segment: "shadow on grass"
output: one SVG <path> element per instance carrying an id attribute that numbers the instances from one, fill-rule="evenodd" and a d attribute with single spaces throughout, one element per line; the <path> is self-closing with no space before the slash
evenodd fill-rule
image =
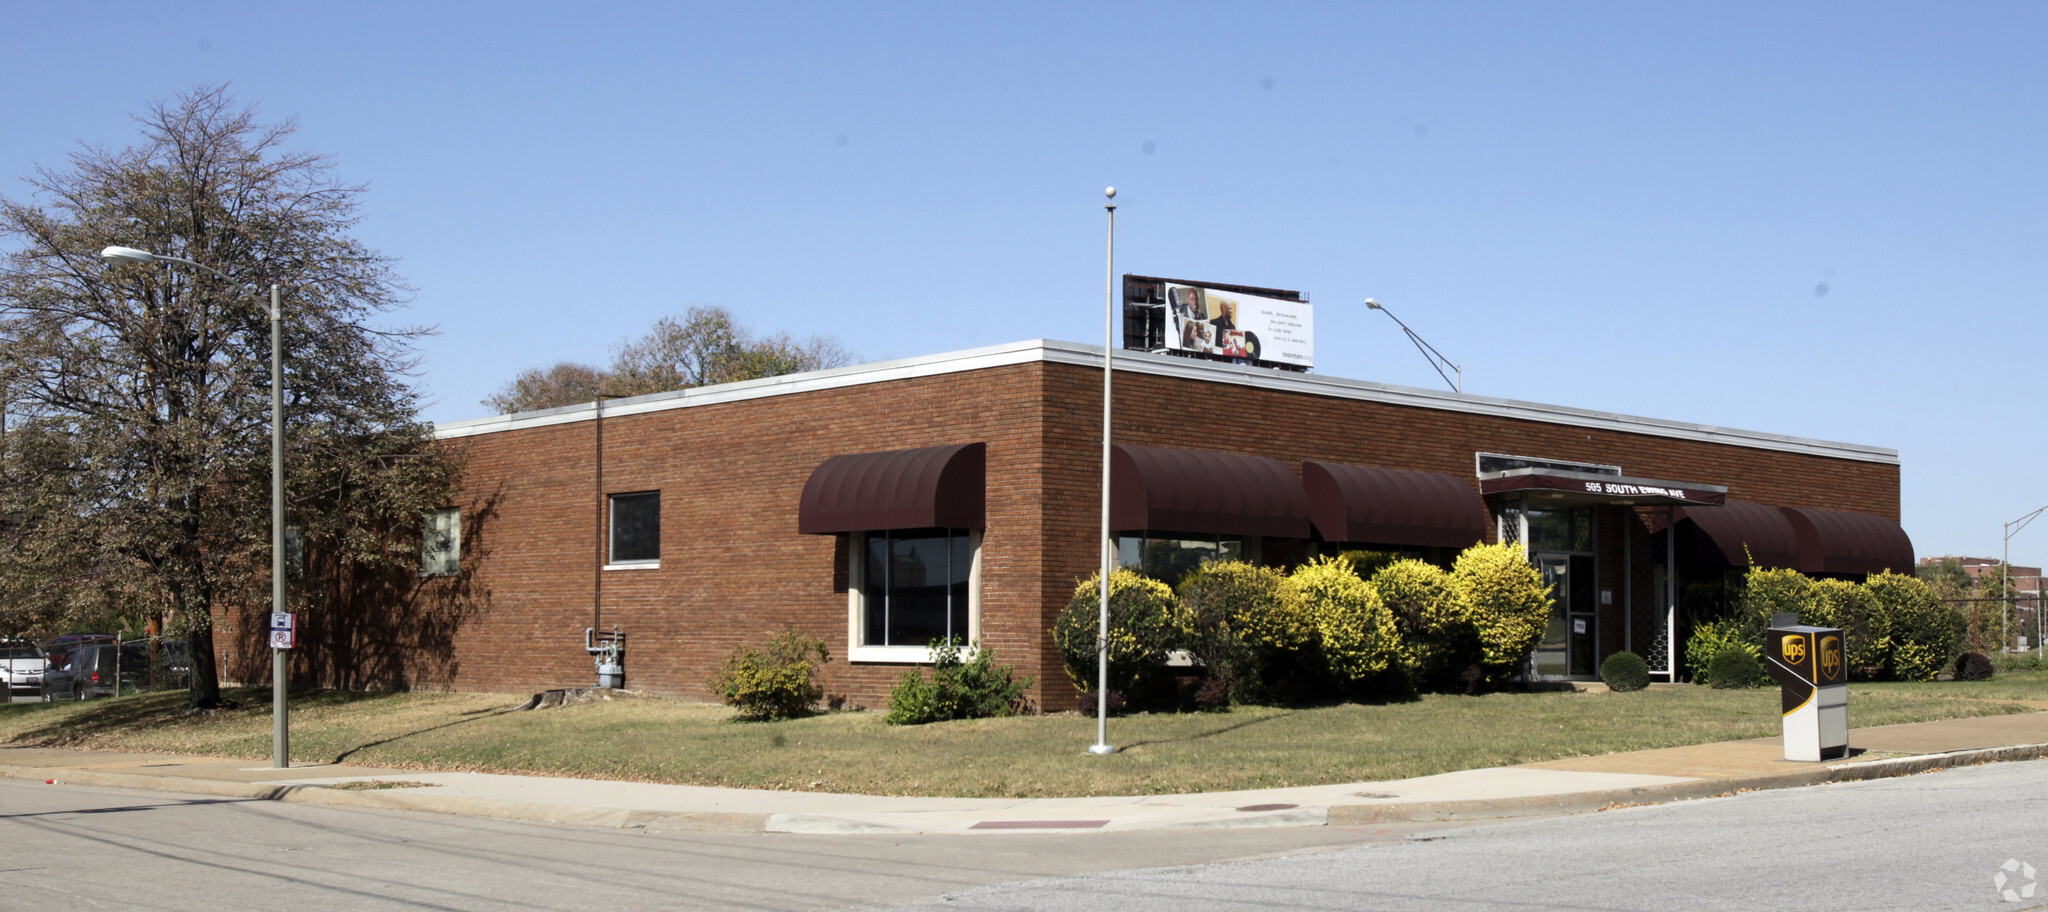
<path id="1" fill-rule="evenodd" d="M 1291 710 L 1260 718 L 1240 721 L 1213 729 L 1179 737 L 1138 740 L 1130 743 L 1123 749 L 1128 749 L 1151 745 L 1181 743 L 1202 740 L 1233 732 L 1263 723 L 1289 718 L 1295 714 Z"/>
<path id="2" fill-rule="evenodd" d="M 357 745 L 337 754 L 331 762 L 336 764 L 345 762 L 351 757 L 362 751 L 404 740 L 415 736 L 446 729 L 509 713 L 522 711 L 522 707 L 515 706 L 501 709 L 484 709 L 462 713 L 463 718 L 440 724 L 430 726 Z"/>

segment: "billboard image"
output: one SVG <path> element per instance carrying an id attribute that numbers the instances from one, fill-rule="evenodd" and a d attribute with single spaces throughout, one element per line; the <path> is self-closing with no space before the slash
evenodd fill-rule
<path id="1" fill-rule="evenodd" d="M 1168 323 L 1165 341 L 1168 350 L 1216 357 L 1311 368 L 1313 359 L 1313 315 L 1309 303 L 1184 284 L 1166 283 Z"/>

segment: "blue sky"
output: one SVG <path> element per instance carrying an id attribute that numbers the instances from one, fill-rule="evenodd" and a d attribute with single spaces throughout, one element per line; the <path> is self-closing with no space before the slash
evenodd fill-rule
<path id="1" fill-rule="evenodd" d="M 1041 337 L 1100 343 L 1104 185 L 1119 187 L 1118 271 L 1304 289 L 1316 304 L 1318 372 L 1422 387 L 1440 382 L 1391 322 L 1359 305 L 1374 296 L 1462 366 L 1469 392 L 1899 449 L 1904 467 L 1903 520 L 1920 553 L 1998 554 L 2002 524 L 2048 502 L 2039 396 L 2048 368 L 2048 178 L 2048 6 L 2037 4 L 1237 4 L 131 3 L 11 4 L 0 40 L 0 194 L 26 195 L 17 178 L 90 142 L 118 147 L 136 137 L 129 116 L 153 99 L 221 80 L 271 118 L 298 117 L 298 147 L 332 154 L 343 178 L 368 184 L 358 236 L 393 257 L 417 293 L 404 321 L 437 325 L 420 377 L 434 421 L 466 419 L 519 369 L 568 359 L 603 364 L 619 341 L 692 304 L 724 305 L 757 330 L 832 334 L 866 361 Z M 2047 522 L 2012 539 L 2016 564 L 2048 559 Z"/>

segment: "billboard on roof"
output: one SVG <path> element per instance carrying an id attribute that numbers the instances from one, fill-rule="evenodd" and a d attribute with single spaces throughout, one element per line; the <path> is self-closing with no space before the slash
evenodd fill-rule
<path id="1" fill-rule="evenodd" d="M 1216 360 L 1303 371 L 1313 367 L 1313 311 L 1304 294 L 1292 291 L 1125 275 L 1125 347 Z"/>

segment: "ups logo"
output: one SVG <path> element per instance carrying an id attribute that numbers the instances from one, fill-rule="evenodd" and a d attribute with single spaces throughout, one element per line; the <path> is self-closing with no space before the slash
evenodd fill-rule
<path id="1" fill-rule="evenodd" d="M 1781 642 L 1781 653 L 1784 659 L 1788 664 L 1797 665 L 1803 663 L 1807 655 L 1807 644 L 1806 637 L 1801 634 L 1787 634 Z"/>
<path id="2" fill-rule="evenodd" d="M 1821 673 L 1824 678 L 1832 678 L 1837 676 L 1842 668 L 1843 660 L 1841 638 L 1834 636 L 1828 636 L 1821 639 L 1819 645 L 1819 664 Z"/>

